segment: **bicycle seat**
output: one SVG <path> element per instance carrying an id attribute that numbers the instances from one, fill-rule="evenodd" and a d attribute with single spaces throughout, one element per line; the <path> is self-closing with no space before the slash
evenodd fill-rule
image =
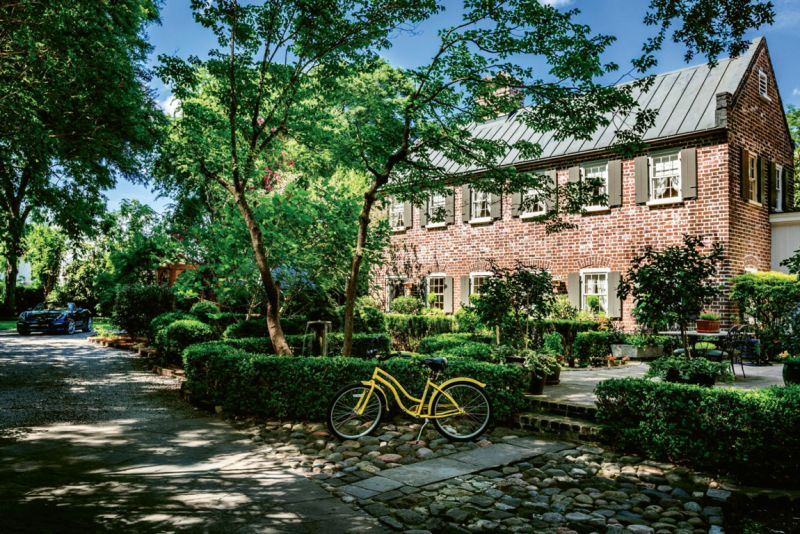
<path id="1" fill-rule="evenodd" d="M 438 357 L 436 358 L 426 358 L 421 361 L 422 364 L 428 367 L 433 371 L 443 371 L 447 367 L 448 363 L 447 358 L 443 357 Z"/>

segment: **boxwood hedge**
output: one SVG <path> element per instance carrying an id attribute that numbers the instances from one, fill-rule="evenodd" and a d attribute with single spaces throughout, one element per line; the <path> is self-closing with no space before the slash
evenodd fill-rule
<path id="1" fill-rule="evenodd" d="M 794 486 L 800 478 L 800 386 L 775 387 L 758 391 L 746 391 L 653 382 L 641 379 L 613 379 L 599 383 L 596 389 L 598 410 L 597 419 L 602 424 L 605 438 L 621 448 L 653 457 L 687 464 L 695 468 L 716 473 L 728 473 L 747 483 Z"/>
<path id="2" fill-rule="evenodd" d="M 391 313 L 385 315 L 386 328 L 392 339 L 397 350 L 416 351 L 421 340 L 426 337 L 438 334 L 454 332 L 455 324 L 452 316 L 442 315 L 408 315 Z"/>
<path id="3" fill-rule="evenodd" d="M 476 337 L 469 334 L 452 333 L 426 337 L 420 342 L 417 352 L 424 354 L 433 354 L 447 356 L 455 356 L 462 357 L 484 361 L 490 360 L 493 348 L 491 344 L 486 342 L 491 337 Z"/>
<path id="4" fill-rule="evenodd" d="M 206 406 L 222 406 L 224 410 L 234 413 L 304 420 L 324 420 L 331 397 L 343 386 L 370 378 L 377 361 L 339 357 L 330 358 L 253 354 L 231 346 L 226 341 L 197 344 L 186 349 L 183 354 L 186 384 L 193 401 Z M 486 383 L 488 393 L 492 401 L 496 421 L 509 421 L 525 404 L 524 393 L 528 385 L 529 373 L 522 367 L 499 365 L 454 358 L 439 380 L 457 376 L 470 377 Z M 421 392 L 426 374 L 425 368 L 411 360 L 397 358 L 379 364 L 404 384 L 407 390 L 416 393 Z"/>

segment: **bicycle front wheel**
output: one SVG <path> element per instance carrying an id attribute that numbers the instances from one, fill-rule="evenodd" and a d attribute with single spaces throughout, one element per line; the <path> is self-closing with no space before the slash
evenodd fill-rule
<path id="1" fill-rule="evenodd" d="M 433 421 L 436 428 L 444 436 L 455 441 L 469 441 L 475 439 L 485 432 L 491 421 L 492 411 L 489 399 L 482 388 L 465 382 L 448 385 L 434 400 L 433 413 L 435 417 Z"/>
<path id="2" fill-rule="evenodd" d="M 342 440 L 355 439 L 368 435 L 374 431 L 380 423 L 384 408 L 378 393 L 373 391 L 361 415 L 356 412 L 356 408 L 364 397 L 369 394 L 370 388 L 360 384 L 355 384 L 344 388 L 335 395 L 328 409 L 328 426 L 331 432 Z"/>

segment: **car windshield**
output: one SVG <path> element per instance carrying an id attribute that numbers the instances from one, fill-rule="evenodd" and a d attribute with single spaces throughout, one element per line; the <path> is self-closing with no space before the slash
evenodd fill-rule
<path id="1" fill-rule="evenodd" d="M 62 303 L 40 303 L 35 306 L 34 311 L 51 311 L 64 310 L 68 307 Z"/>

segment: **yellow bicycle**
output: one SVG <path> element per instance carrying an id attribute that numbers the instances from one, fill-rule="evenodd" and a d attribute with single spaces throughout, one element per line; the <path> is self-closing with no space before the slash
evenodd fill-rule
<path id="1" fill-rule="evenodd" d="M 447 366 L 447 358 L 427 358 L 418 360 L 421 364 L 429 368 L 429 374 L 422 395 L 418 398 L 408 393 L 396 378 L 379 367 L 375 367 L 371 379 L 345 387 L 334 396 L 328 408 L 328 425 L 332 433 L 341 439 L 357 439 L 376 431 L 388 406 L 387 389 L 401 410 L 414 418 L 426 420 L 419 433 L 430 420 L 443 436 L 455 441 L 467 441 L 476 439 L 489 427 L 492 414 L 491 404 L 484 390 L 485 384 L 471 378 L 456 377 L 437 385 L 434 380 Z M 401 353 L 377 358 L 382 362 L 394 356 L 409 357 Z"/>

